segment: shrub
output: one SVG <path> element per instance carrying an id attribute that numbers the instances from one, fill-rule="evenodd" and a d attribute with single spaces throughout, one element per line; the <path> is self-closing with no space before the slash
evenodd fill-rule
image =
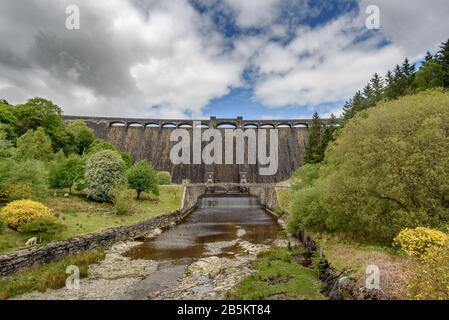
<path id="1" fill-rule="evenodd" d="M 39 218 L 46 218 L 50 219 L 55 217 L 53 211 L 44 205 L 38 202 L 30 200 L 19 200 L 10 203 L 3 208 L 0 216 L 9 227 L 17 230 L 21 226 L 29 222 Z"/>
<path id="2" fill-rule="evenodd" d="M 52 157 L 53 151 L 51 139 L 48 136 L 43 129 L 40 127 L 35 130 L 28 130 L 25 134 L 18 138 L 16 143 L 17 147 L 16 158 L 21 161 L 30 159 L 41 160 L 48 160 Z"/>
<path id="3" fill-rule="evenodd" d="M 68 158 L 61 161 L 54 162 L 50 167 L 48 179 L 51 187 L 54 188 L 68 188 L 70 193 L 75 183 L 80 180 L 84 178 L 84 159 L 76 155 L 70 155 Z"/>
<path id="4" fill-rule="evenodd" d="M 43 217 L 41 218 L 37 218 L 27 222 L 27 223 L 23 224 L 18 227 L 18 231 L 22 233 L 29 234 L 41 234 L 39 233 L 55 234 L 61 232 L 63 229 L 65 227 L 54 218 Z"/>
<path id="5" fill-rule="evenodd" d="M 125 165 L 121 157 L 115 151 L 105 150 L 96 153 L 89 157 L 86 163 L 85 173 L 86 191 L 87 197 L 95 201 L 112 203 L 114 199 L 114 191 L 117 185 L 123 181 L 123 174 L 125 169 Z"/>
<path id="6" fill-rule="evenodd" d="M 146 160 L 142 160 L 136 164 L 127 171 L 127 177 L 129 186 L 137 192 L 137 199 L 139 199 L 142 192 L 150 192 L 156 195 L 160 194 L 159 191 L 158 179 L 155 171 L 150 164 Z"/>
<path id="7" fill-rule="evenodd" d="M 420 300 L 449 300 L 449 243 L 446 243 L 446 245 L 430 252 L 425 256 L 423 258 L 420 265 L 418 266 L 414 275 L 410 281 L 408 286 L 410 298 Z"/>
<path id="8" fill-rule="evenodd" d="M 43 162 L 36 160 L 28 160 L 21 162 L 15 162 L 12 160 L 0 161 L 0 170 L 2 173 L 0 176 L 0 189 L 3 200 L 9 201 L 32 198 L 36 195 L 39 195 L 43 192 L 46 172 L 45 166 Z"/>
<path id="9" fill-rule="evenodd" d="M 171 176 L 169 172 L 163 171 L 159 171 L 161 172 L 157 172 L 157 177 L 159 186 L 160 185 L 169 185 L 172 183 L 171 178 Z"/>
<path id="10" fill-rule="evenodd" d="M 409 256 L 418 257 L 423 257 L 440 248 L 445 246 L 449 240 L 449 236 L 446 234 L 440 231 L 422 227 L 418 227 L 414 229 L 409 229 L 407 228 L 403 230 L 395 237 L 393 242 L 394 246 L 399 247 L 403 251 Z"/>
<path id="11" fill-rule="evenodd" d="M 123 215 L 128 213 L 133 210 L 133 205 L 128 191 L 126 188 L 120 187 L 115 190 L 114 195 L 114 210 L 116 215 Z"/>

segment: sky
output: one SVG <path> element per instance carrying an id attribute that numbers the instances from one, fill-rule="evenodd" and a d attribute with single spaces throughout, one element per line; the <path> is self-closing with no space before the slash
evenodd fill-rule
<path id="1" fill-rule="evenodd" d="M 383 75 L 406 57 L 418 63 L 429 49 L 435 54 L 441 42 L 449 39 L 449 0 L 439 0 L 220 0 L 0 0 L 0 97 L 14 104 L 22 103 L 32 97 L 44 97 L 58 104 L 67 115 L 161 118 L 207 118 L 211 116 L 226 118 L 241 116 L 248 119 L 310 118 L 315 111 L 325 118 L 331 114 L 340 115 L 344 102 L 365 85 L 375 72 Z M 366 27 L 366 8 L 372 4 L 379 8 L 380 28 L 372 31 Z M 69 5 L 79 6 L 80 28 L 73 30 L 66 29 L 66 21 L 70 14 L 65 11 Z"/>

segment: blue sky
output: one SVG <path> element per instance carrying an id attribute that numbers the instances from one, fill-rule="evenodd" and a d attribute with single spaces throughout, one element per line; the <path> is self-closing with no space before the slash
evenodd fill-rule
<path id="1" fill-rule="evenodd" d="M 442 0 L 319 0 L 103 0 L 94 2 L 87 0 L 28 0 L 24 1 L 2 0 L 5 4 L 0 13 L 0 41 L 9 45 L 0 47 L 0 97 L 18 104 L 33 96 L 49 98 L 63 108 L 65 114 L 128 117 L 167 118 L 205 118 L 213 115 L 218 117 L 273 118 L 310 118 L 315 111 L 326 117 L 333 113 L 339 115 L 345 101 L 366 84 L 375 72 L 383 75 L 406 57 L 418 62 L 428 49 L 435 53 L 440 43 L 449 37 L 448 0 Z M 380 30 L 369 30 L 364 23 L 369 16 L 365 9 L 374 4 L 379 10 Z M 65 11 L 70 4 L 79 8 L 80 28 L 72 30 L 65 28 L 70 14 Z"/>

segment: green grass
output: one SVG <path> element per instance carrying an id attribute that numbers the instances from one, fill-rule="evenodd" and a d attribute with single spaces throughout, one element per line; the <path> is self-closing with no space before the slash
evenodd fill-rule
<path id="1" fill-rule="evenodd" d="M 229 299 L 246 300 L 271 300 L 276 299 L 299 300 L 321 300 L 326 298 L 320 292 L 321 283 L 315 270 L 301 266 L 293 257 L 294 254 L 300 254 L 296 250 L 290 251 L 286 248 L 279 248 L 275 247 L 269 251 L 260 255 L 253 265 L 257 272 L 243 280 L 237 287 L 234 292 L 228 296 Z"/>
<path id="2" fill-rule="evenodd" d="M 95 249 L 70 256 L 62 259 L 62 260 L 35 267 L 19 272 L 7 277 L 0 278 L 0 300 L 4 300 L 15 296 L 34 291 L 44 292 L 48 289 L 56 289 L 64 287 L 68 276 L 66 273 L 67 266 L 74 265 L 79 268 L 81 278 L 87 277 L 89 264 L 97 263 L 105 258 L 105 253 L 103 249 Z"/>
<path id="3" fill-rule="evenodd" d="M 182 192 L 182 187 L 174 185 L 170 186 L 161 186 L 160 196 L 156 197 L 146 194 L 142 194 L 140 200 L 136 202 L 134 192 L 129 191 L 129 199 L 131 207 L 130 213 L 125 215 L 115 215 L 113 205 L 107 204 L 101 204 L 88 200 L 82 196 L 73 195 L 68 198 L 63 197 L 64 192 L 59 192 L 59 196 L 55 197 L 51 196 L 40 199 L 44 204 L 53 209 L 58 216 L 60 222 L 65 225 L 65 229 L 59 234 L 52 236 L 44 236 L 41 245 L 51 241 L 68 239 L 74 236 L 85 234 L 113 227 L 128 225 L 153 217 L 179 209 L 181 204 Z M 0 254 L 16 250 L 24 246 L 27 240 L 32 236 L 19 233 L 15 231 L 6 229 L 0 235 Z"/>

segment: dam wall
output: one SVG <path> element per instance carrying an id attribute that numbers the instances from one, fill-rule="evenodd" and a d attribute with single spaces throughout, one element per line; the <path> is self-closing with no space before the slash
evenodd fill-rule
<path id="1" fill-rule="evenodd" d="M 225 182 L 239 182 L 244 174 L 248 183 L 276 183 L 288 179 L 294 171 L 300 167 L 303 162 L 308 134 L 309 120 L 273 120 L 259 121 L 251 120 L 245 121 L 241 118 L 231 119 L 220 119 L 212 118 L 208 120 L 200 120 L 205 130 L 209 128 L 215 128 L 221 131 L 224 140 L 226 128 L 254 129 L 257 135 L 259 130 L 278 129 L 278 140 L 279 144 L 278 151 L 278 169 L 274 175 L 261 175 L 259 164 L 247 164 L 247 153 L 245 152 L 245 164 L 236 164 L 236 143 L 234 143 L 234 164 L 184 164 L 174 165 L 170 158 L 171 148 L 178 142 L 170 142 L 170 136 L 174 129 L 181 128 L 187 130 L 192 138 L 193 126 L 192 120 L 154 120 L 82 117 L 65 116 L 65 121 L 69 122 L 78 119 L 84 120 L 89 127 L 93 129 L 96 136 L 106 140 L 121 150 L 129 153 L 134 161 L 147 160 L 158 170 L 170 172 L 173 182 L 178 183 L 188 180 L 192 183 L 203 183 L 207 181 L 207 176 L 212 174 L 214 182 L 220 183 Z M 193 156 L 193 139 L 191 139 L 191 159 Z M 245 138 L 245 149 L 248 150 L 248 142 Z M 210 142 L 203 142 L 203 148 Z M 223 160 L 225 155 L 223 140 Z M 270 141 L 268 133 L 266 142 Z"/>

